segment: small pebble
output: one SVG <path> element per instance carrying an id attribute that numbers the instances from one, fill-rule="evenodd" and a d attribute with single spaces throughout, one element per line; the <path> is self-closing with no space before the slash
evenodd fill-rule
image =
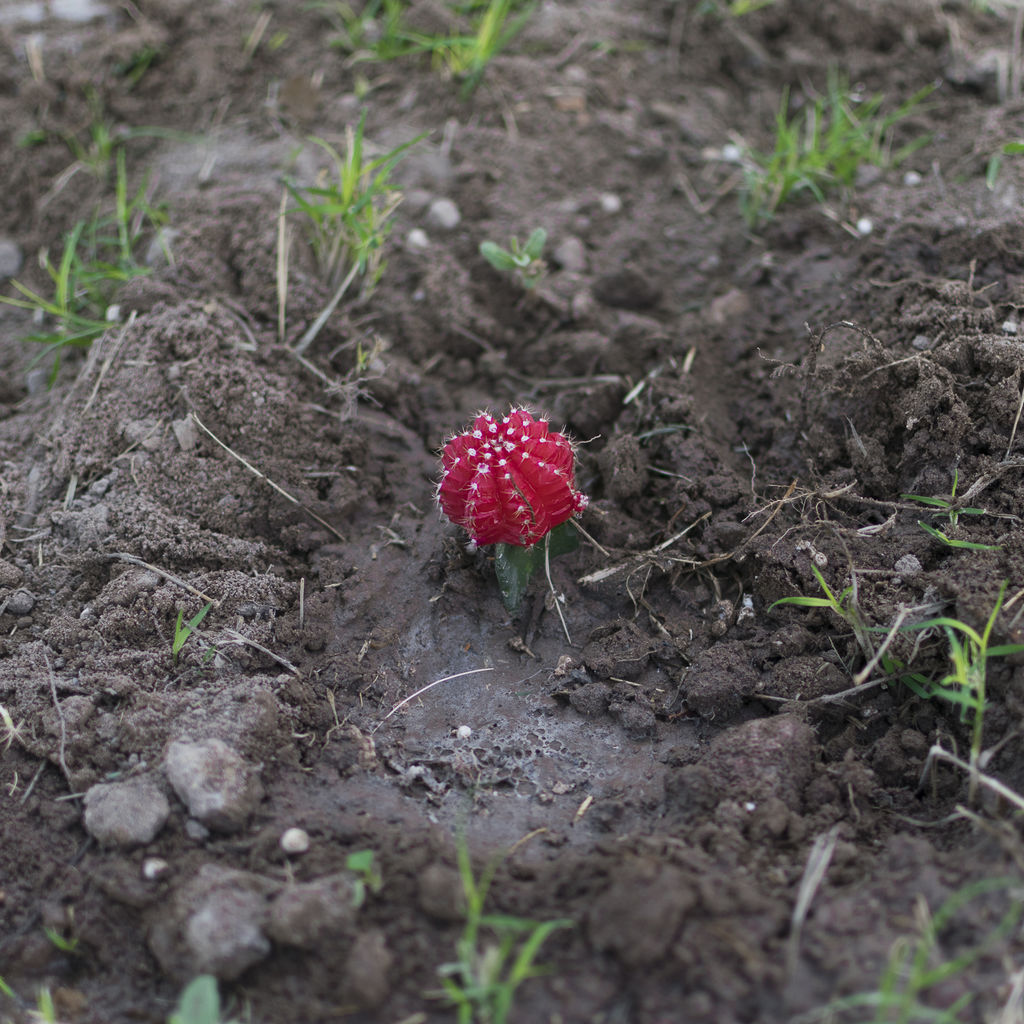
<path id="1" fill-rule="evenodd" d="M 587 269 L 587 258 L 585 249 L 581 240 L 573 236 L 569 236 L 562 240 L 553 251 L 552 256 L 554 262 L 565 270 L 576 273 L 581 273 Z"/>
<path id="2" fill-rule="evenodd" d="M 0 559 L 0 586 L 7 587 L 15 587 L 22 581 L 23 577 L 22 570 L 12 563 L 6 560 Z"/>
<path id="3" fill-rule="evenodd" d="M 873 223 L 871 219 L 866 217 L 861 217 L 856 223 L 856 230 L 861 236 L 865 236 L 871 234 L 873 230 Z"/>
<path id="4" fill-rule="evenodd" d="M 930 349 L 933 343 L 929 337 L 923 334 L 918 334 L 912 339 L 911 344 L 916 350 L 923 351 Z"/>
<path id="5" fill-rule="evenodd" d="M 1002 332 L 1007 335 L 1016 335 L 1019 330 L 1019 325 L 1017 321 L 1013 320 L 1007 320 L 1002 323 L 1001 328 Z"/>
<path id="6" fill-rule="evenodd" d="M 310 843 L 310 837 L 306 831 L 297 827 L 293 827 L 286 830 L 282 835 L 279 842 L 282 850 L 287 854 L 292 855 L 296 855 L 304 853 L 309 849 Z"/>
<path id="7" fill-rule="evenodd" d="M 33 594 L 27 590 L 20 589 L 13 592 L 6 601 L 6 610 L 9 615 L 22 616 L 30 614 L 35 606 L 36 600 Z"/>
<path id="8" fill-rule="evenodd" d="M 406 240 L 406 245 L 409 250 L 426 250 L 430 245 L 430 241 L 429 237 L 425 231 L 419 228 L 414 228 L 407 233 Z"/>
<path id="9" fill-rule="evenodd" d="M 919 559 L 911 553 L 907 553 L 900 557 L 894 564 L 894 570 L 904 577 L 912 577 L 918 575 L 922 570 L 922 565 Z"/>
<path id="10" fill-rule="evenodd" d="M 141 872 L 143 878 L 148 881 L 154 881 L 158 879 L 167 872 L 169 865 L 167 861 L 158 857 L 152 857 L 147 859 L 142 863 Z"/>
<path id="11" fill-rule="evenodd" d="M 128 849 L 151 842 L 163 827 L 169 815 L 169 804 L 160 789 L 150 781 L 140 780 L 95 784 L 84 795 L 84 824 L 87 831 L 104 847 L 120 847 Z"/>
<path id="12" fill-rule="evenodd" d="M 105 310 L 105 318 L 108 323 L 118 323 L 121 319 L 121 308 L 119 304 L 112 304 Z"/>
<path id="13" fill-rule="evenodd" d="M 605 213 L 612 214 L 616 214 L 620 212 L 622 208 L 622 201 L 620 197 L 613 193 L 603 193 L 600 198 L 600 204 L 601 208 Z"/>
<path id="14" fill-rule="evenodd" d="M 732 144 L 727 144 L 722 147 L 721 154 L 721 159 L 726 162 L 737 164 L 742 162 L 742 152 L 739 146 Z"/>
<path id="15" fill-rule="evenodd" d="M 455 203 L 451 199 L 441 198 L 432 202 L 427 212 L 427 222 L 432 225 L 443 230 L 452 230 L 461 222 L 461 215 Z"/>
<path id="16" fill-rule="evenodd" d="M 207 828 L 224 833 L 241 831 L 265 793 L 255 770 L 233 749 L 219 739 L 210 738 L 199 742 L 177 740 L 169 744 L 165 754 L 164 771 L 175 792 L 187 807 L 191 816 Z"/>
<path id="17" fill-rule="evenodd" d="M 904 185 L 911 187 L 914 187 L 921 184 L 922 180 L 922 176 L 917 172 L 912 170 L 905 173 L 903 180 Z"/>
<path id="18" fill-rule="evenodd" d="M 21 268 L 23 261 L 23 255 L 20 246 L 10 238 L 0 238 L 0 279 L 10 278 L 15 276 Z"/>
<path id="19" fill-rule="evenodd" d="M 205 841 L 210 836 L 210 831 L 197 820 L 190 818 L 185 823 L 184 830 L 187 837 L 195 841 L 200 842 Z"/>
<path id="20" fill-rule="evenodd" d="M 463 740 L 471 737 L 473 730 L 467 725 L 462 725 L 458 727 L 456 734 L 458 738 Z"/>

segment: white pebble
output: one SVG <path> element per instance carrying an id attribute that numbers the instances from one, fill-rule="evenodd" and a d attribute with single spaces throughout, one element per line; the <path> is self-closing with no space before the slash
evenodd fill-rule
<path id="1" fill-rule="evenodd" d="M 749 801 L 744 804 L 745 811 L 752 812 L 756 809 L 757 805 L 755 802 Z"/>
<path id="2" fill-rule="evenodd" d="M 739 146 L 732 144 L 727 144 L 722 147 L 721 154 L 721 159 L 726 162 L 737 164 L 742 162 L 742 152 Z"/>
<path id="3" fill-rule="evenodd" d="M 302 829 L 297 827 L 293 827 L 286 830 L 282 835 L 280 839 L 280 844 L 281 848 L 286 854 L 293 855 L 301 854 L 307 851 L 310 845 L 310 839 L 308 833 Z"/>
<path id="4" fill-rule="evenodd" d="M 467 725 L 462 725 L 458 727 L 456 734 L 459 739 L 467 739 L 471 737 L 473 729 Z"/>
<path id="5" fill-rule="evenodd" d="M 414 228 L 407 233 L 406 240 L 406 245 L 409 250 L 424 250 L 429 248 L 430 242 L 429 237 L 425 231 L 419 228 Z"/>
<path id="6" fill-rule="evenodd" d="M 871 219 L 867 217 L 861 217 L 856 223 L 856 231 L 862 236 L 870 235 L 873 230 L 873 223 Z"/>
<path id="7" fill-rule="evenodd" d="M 105 312 L 105 318 L 108 323 L 116 323 L 121 321 L 121 307 L 117 304 L 113 304 L 108 306 Z"/>
<path id="8" fill-rule="evenodd" d="M 1016 335 L 1019 330 L 1019 325 L 1017 321 L 1013 320 L 1006 320 L 1001 326 L 1002 332 L 1007 335 Z"/>
<path id="9" fill-rule="evenodd" d="M 440 198 L 431 203 L 427 213 L 427 220 L 429 224 L 444 230 L 453 230 L 461 220 L 461 215 L 456 205 L 452 200 L 445 198 Z"/>
<path id="10" fill-rule="evenodd" d="M 156 857 L 146 858 L 141 867 L 142 877 L 148 881 L 155 881 L 168 871 L 169 866 L 167 861 L 161 858 Z"/>
<path id="11" fill-rule="evenodd" d="M 603 193 L 600 198 L 600 206 L 605 213 L 612 214 L 616 214 L 620 212 L 622 208 L 622 200 L 617 194 L 610 193 Z"/>
<path id="12" fill-rule="evenodd" d="M 912 170 L 905 173 L 903 180 L 904 185 L 911 187 L 919 185 L 923 181 L 922 176 L 917 172 Z"/>

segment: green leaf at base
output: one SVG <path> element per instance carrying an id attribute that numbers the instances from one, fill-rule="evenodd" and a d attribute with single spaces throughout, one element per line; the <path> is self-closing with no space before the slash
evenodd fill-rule
<path id="1" fill-rule="evenodd" d="M 539 542 L 529 547 L 500 543 L 495 546 L 495 568 L 505 608 L 511 614 L 515 614 L 522 601 L 533 573 L 544 566 L 546 548 L 549 558 L 575 550 L 580 542 L 577 532 L 566 522 L 554 528 Z"/>

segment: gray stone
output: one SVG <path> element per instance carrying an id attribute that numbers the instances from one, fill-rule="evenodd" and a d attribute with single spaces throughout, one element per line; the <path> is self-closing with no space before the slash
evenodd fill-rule
<path id="1" fill-rule="evenodd" d="M 170 813 L 168 801 L 156 785 L 144 778 L 121 782 L 95 784 L 86 792 L 84 800 L 84 824 L 86 829 L 101 845 L 131 848 L 150 843 L 163 827 Z"/>
<path id="2" fill-rule="evenodd" d="M 21 247 L 10 238 L 0 237 L 0 279 L 5 279 L 13 277 L 19 272 L 23 263 L 23 253 Z"/>
<path id="3" fill-rule="evenodd" d="M 395 958 L 388 948 L 383 932 L 378 929 L 372 929 L 360 934 L 352 946 L 344 971 L 344 986 L 363 1007 L 374 1007 L 383 1003 L 390 993 L 389 975 Z"/>
<path id="4" fill-rule="evenodd" d="M 21 569 L 9 561 L 0 559 L 0 587 L 15 587 L 23 580 L 23 574 Z"/>
<path id="5" fill-rule="evenodd" d="M 147 927 L 147 942 L 164 973 L 183 982 L 205 972 L 224 980 L 232 980 L 269 954 L 271 945 L 265 933 L 270 898 L 280 889 L 280 884 L 257 874 L 223 868 L 213 864 L 203 864 L 197 872 L 155 907 Z"/>
<path id="6" fill-rule="evenodd" d="M 21 616 L 30 614 L 35 606 L 36 600 L 33 594 L 27 590 L 20 589 L 13 592 L 6 601 L 6 610 L 8 614 Z"/>
<path id="7" fill-rule="evenodd" d="M 904 577 L 912 577 L 918 575 L 922 570 L 922 565 L 919 559 L 914 555 L 909 553 L 900 557 L 894 564 L 894 570 Z"/>
<path id="8" fill-rule="evenodd" d="M 463 921 L 466 915 L 466 904 L 464 888 L 460 877 L 455 868 L 434 862 L 423 869 L 418 880 L 419 907 L 431 917 L 441 921 L 450 922 Z"/>
<path id="9" fill-rule="evenodd" d="M 292 885 L 280 892 L 271 905 L 267 933 L 278 943 L 311 950 L 317 948 L 325 941 L 343 934 L 352 926 L 356 914 L 352 878 L 346 873 L 338 873 L 311 882 Z"/>
<path id="10" fill-rule="evenodd" d="M 228 833 L 242 829 L 263 796 L 263 788 L 257 775 L 238 753 L 219 739 L 211 738 L 198 742 L 172 741 L 165 755 L 164 770 L 170 783 L 193 817 L 213 831 Z"/>
<path id="11" fill-rule="evenodd" d="M 552 258 L 555 264 L 570 272 L 581 273 L 586 270 L 588 262 L 585 247 L 580 239 L 572 236 L 567 236 L 553 249 Z"/>
<path id="12" fill-rule="evenodd" d="M 461 214 L 456 205 L 452 200 L 445 198 L 440 198 L 431 203 L 427 213 L 427 220 L 430 225 L 443 230 L 452 230 L 461 222 Z"/>
<path id="13" fill-rule="evenodd" d="M 261 929 L 268 912 L 263 894 L 241 886 L 223 885 L 208 892 L 186 921 L 183 935 L 185 944 L 192 956 L 196 973 L 208 973 L 226 981 L 233 980 L 269 954 L 271 945 Z"/>

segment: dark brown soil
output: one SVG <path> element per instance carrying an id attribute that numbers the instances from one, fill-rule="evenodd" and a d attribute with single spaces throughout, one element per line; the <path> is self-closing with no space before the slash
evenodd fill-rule
<path id="1" fill-rule="evenodd" d="M 97 104 L 123 141 L 133 190 L 145 179 L 169 212 L 171 257 L 115 296 L 123 319 L 86 352 L 65 354 L 52 389 L 22 311 L 0 306 L 0 702 L 17 731 L 0 740 L 0 979 L 0 1020 L 25 1021 L 46 986 L 65 1022 L 164 1022 L 191 976 L 215 972 L 234 1013 L 267 1022 L 450 1022 L 455 1012 L 434 996 L 464 924 L 455 851 L 463 836 L 478 872 L 499 858 L 487 910 L 543 921 L 566 917 L 538 955 L 549 971 L 519 988 L 511 1022 L 780 1022 L 821 1019 L 834 999 L 878 991 L 886 970 L 948 900 L 976 883 L 1019 876 L 1024 858 L 1016 806 L 989 783 L 1024 789 L 1024 659 L 1012 654 L 988 662 L 982 785 L 946 760 L 925 772 L 933 744 L 966 758 L 972 733 L 953 703 L 917 695 L 868 657 L 849 625 L 827 610 L 772 603 L 851 585 L 869 648 L 892 626 L 947 614 L 981 631 L 1008 580 L 992 644 L 1024 641 L 1023 434 L 1017 429 L 1024 367 L 1024 157 L 1006 156 L 994 185 L 985 181 L 990 157 L 1024 131 L 1011 17 L 962 0 L 786 0 L 733 20 L 693 2 L 544 2 L 468 99 L 424 60 L 358 64 L 329 46 L 329 21 L 303 4 L 137 0 L 80 23 L 0 18 L 0 232 L 25 256 L 18 280 L 46 289 L 35 255 L 112 196 L 111 182 L 72 162 L 67 136 L 87 147 Z M 578 482 L 592 502 L 581 524 L 596 542 L 551 563 L 571 643 L 541 581 L 514 619 L 503 611 L 488 550 L 473 552 L 433 508 L 438 446 L 483 407 L 501 413 L 514 403 L 547 415 L 581 441 Z M 339 146 L 365 106 L 367 141 L 382 152 L 425 132 L 395 171 L 403 192 L 380 286 L 366 301 L 343 302 L 300 361 L 292 349 L 329 299 L 294 215 L 286 331 L 278 338 L 276 271 L 282 174 L 310 181 L 321 159 L 310 134 Z M 721 152 L 737 140 L 768 149 L 782 89 L 805 101 L 835 67 L 892 106 L 931 82 L 935 93 L 898 128 L 896 145 L 929 133 L 931 141 L 898 168 L 863 171 L 851 192 L 791 203 L 756 231 L 740 215 L 738 169 Z M 966 962 L 906 1003 L 905 1022 L 959 1004 L 945 1021 L 1021 1021 L 1022 941 L 998 923 L 1021 891 L 1003 886 L 973 896 L 940 928 L 926 965 Z M 481 260 L 478 244 L 548 229 L 550 274 L 529 294 Z M 887 652 L 929 679 L 949 671 L 949 642 L 937 631 L 897 635 Z M 384 884 L 356 908 L 347 857 L 373 850 Z M 937 515 L 905 495 L 952 495 L 987 514 Z M 213 606 L 174 660 L 174 624 Z M 435 199 L 452 199 L 462 220 L 446 230 L 429 213 Z M 948 546 L 920 529 L 923 521 L 991 551 Z M 309 834 L 308 851 L 286 855 L 279 840 L 293 827 Z M 123 68 L 147 46 L 157 55 L 135 82 Z M 425 1 L 412 14 L 426 27 L 443 6 Z"/>

